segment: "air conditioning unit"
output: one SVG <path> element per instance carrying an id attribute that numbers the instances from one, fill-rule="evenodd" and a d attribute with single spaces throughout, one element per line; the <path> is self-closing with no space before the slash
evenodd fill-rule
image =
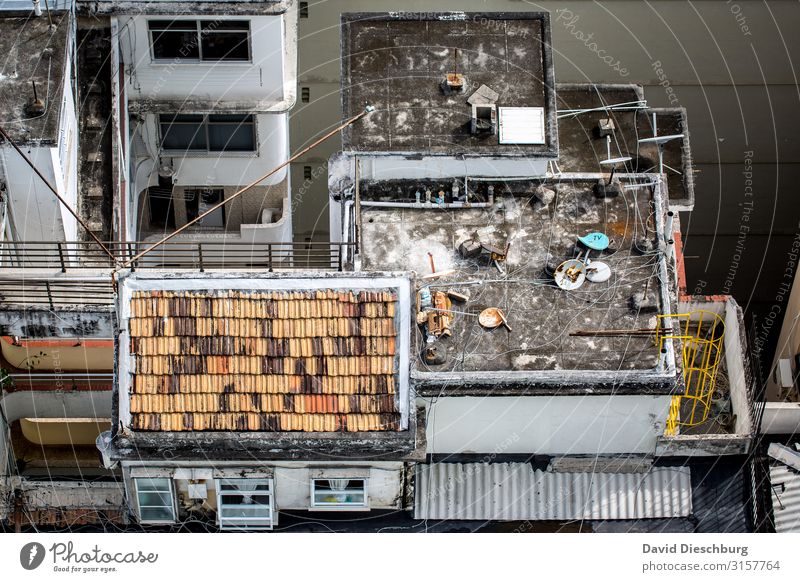
<path id="1" fill-rule="evenodd" d="M 794 377 L 791 360 L 787 358 L 779 359 L 777 370 L 777 376 L 776 381 L 782 389 L 789 389 L 794 387 Z"/>
<path id="2" fill-rule="evenodd" d="M 207 499 L 208 495 L 207 485 L 205 481 L 201 481 L 203 482 L 188 483 L 188 497 L 192 499 Z"/>

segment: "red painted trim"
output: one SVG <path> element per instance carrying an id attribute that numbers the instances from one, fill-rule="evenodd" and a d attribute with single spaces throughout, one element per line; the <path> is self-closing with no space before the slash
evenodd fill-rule
<path id="1" fill-rule="evenodd" d="M 675 246 L 677 275 L 678 281 L 678 294 L 681 299 L 687 296 L 687 282 L 685 268 L 685 261 L 680 230 L 672 233 Z"/>

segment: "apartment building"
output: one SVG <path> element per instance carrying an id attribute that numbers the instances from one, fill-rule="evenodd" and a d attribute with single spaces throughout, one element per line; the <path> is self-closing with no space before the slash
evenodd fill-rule
<path id="1" fill-rule="evenodd" d="M 167 247 L 149 256 L 149 265 L 201 269 L 232 262 L 242 265 L 292 262 L 289 172 L 279 171 L 257 184 L 257 178 L 289 159 L 288 111 L 294 103 L 296 68 L 296 7 L 294 2 L 131 3 L 119 2 L 52 2 L 43 10 L 31 3 L 4 2 L 1 24 L 7 28 L 8 52 L 0 89 L 9 108 L 4 125 L 11 141 L 2 143 L 4 200 L 2 249 L 4 409 L 2 428 L 2 515 L 18 527 L 36 523 L 54 526 L 105 521 L 127 521 L 119 472 L 102 467 L 94 442 L 100 432 L 110 428 L 116 321 L 114 270 L 153 241 L 186 224 L 246 185 L 250 191 L 187 229 Z"/>
<path id="2" fill-rule="evenodd" d="M 294 2 L 220 2 L 191 6 L 158 2 L 143 11 L 138 4 L 106 3 L 110 15 L 112 39 L 120 69 L 118 108 L 127 119 L 127 134 L 122 146 L 129 174 L 128 197 L 120 218 L 126 241 L 153 241 L 188 223 L 289 158 L 288 112 L 295 103 L 297 14 Z M 291 242 L 290 183 L 288 173 L 282 169 L 255 185 L 230 204 L 218 208 L 173 240 L 174 247 L 187 255 L 201 242 L 210 242 L 216 248 Z"/>
<path id="3" fill-rule="evenodd" d="M 294 103 L 296 5 L 292 2 L 215 2 L 186 6 L 170 3 L 96 2 L 67 11 L 88 43 L 77 43 L 78 125 L 98 130 L 78 147 L 83 170 L 77 176 L 77 215 L 108 236 L 108 255 L 93 241 L 61 239 L 10 251 L 2 269 L 3 356 L 15 382 L 4 387 L 4 469 L 0 517 L 22 528 L 29 522 L 62 525 L 73 519 L 157 529 L 195 524 L 222 530 L 271 529 L 281 525 L 281 513 L 356 512 L 444 522 L 686 519 L 690 523 L 699 461 L 746 455 L 753 439 L 752 385 L 741 313 L 733 298 L 686 295 L 679 213 L 691 211 L 694 199 L 688 123 L 682 108 L 650 109 L 637 85 L 556 85 L 548 13 L 351 13 L 342 17 L 342 115 L 345 120 L 369 111 L 343 130 L 343 150 L 329 160 L 330 244 L 309 250 L 292 245 L 289 172 L 281 170 L 238 195 L 239 191 L 289 159 L 287 111 Z M 161 237 L 189 225 L 168 242 L 142 255 Z M 232 200 L 197 223 L 192 221 L 224 200 Z M 92 61 L 107 46 L 108 66 Z M 100 95 L 107 108 L 85 107 Z"/>
<path id="4" fill-rule="evenodd" d="M 345 119 L 366 102 L 377 106 L 371 118 L 343 133 L 344 151 L 330 160 L 331 232 L 356 244 L 354 262 L 366 272 L 376 268 L 416 272 L 418 298 L 410 377 L 426 422 L 426 462 L 415 465 L 415 518 L 439 520 L 583 520 L 687 517 L 692 514 L 692 457 L 746 454 L 752 441 L 751 378 L 747 363 L 741 310 L 730 297 L 692 297 L 685 295 L 678 212 L 692 210 L 693 189 L 688 127 L 682 109 L 649 109 L 638 86 L 555 85 L 547 14 L 389 14 L 343 15 L 342 95 Z M 575 265 L 590 272 L 564 283 L 563 275 Z"/>

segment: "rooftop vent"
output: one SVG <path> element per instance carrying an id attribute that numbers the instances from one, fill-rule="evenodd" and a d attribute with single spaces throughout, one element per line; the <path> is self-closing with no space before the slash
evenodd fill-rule
<path id="1" fill-rule="evenodd" d="M 38 97 L 35 81 L 32 81 L 33 95 L 32 99 L 29 100 L 25 108 L 26 114 L 30 117 L 38 117 L 44 115 L 46 109 L 44 101 Z"/>
<path id="2" fill-rule="evenodd" d="M 445 77 L 441 84 L 441 88 L 446 95 L 453 93 L 461 93 L 464 91 L 466 84 L 466 80 L 463 74 L 458 73 L 458 49 L 454 48 L 454 67 L 452 72 L 446 73 Z"/>
<path id="3" fill-rule="evenodd" d="M 497 110 L 495 104 L 499 96 L 499 94 L 484 84 L 479 87 L 467 100 L 472 109 L 471 120 L 471 132 L 474 134 L 489 134 L 493 135 L 497 133 Z"/>

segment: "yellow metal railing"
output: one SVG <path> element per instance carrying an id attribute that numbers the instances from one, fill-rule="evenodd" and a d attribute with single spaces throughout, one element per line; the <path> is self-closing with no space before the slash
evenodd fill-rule
<path id="1" fill-rule="evenodd" d="M 681 397 L 677 395 L 672 397 L 669 409 L 668 417 L 666 422 L 665 433 L 666 436 L 676 436 L 678 433 L 678 426 L 680 417 Z"/>
<path id="2" fill-rule="evenodd" d="M 725 327 L 723 318 L 715 313 L 703 310 L 688 313 L 664 315 L 659 315 L 656 336 L 656 342 L 660 349 L 664 349 L 666 340 L 679 340 L 682 345 L 682 370 L 685 387 L 683 396 L 674 396 L 671 402 L 665 430 L 667 436 L 677 436 L 680 426 L 696 426 L 706 421 L 710 411 L 710 406 L 722 353 Z M 665 328 L 668 319 L 679 321 L 679 332 L 671 328 Z M 691 405 L 685 409 L 683 404 L 688 401 Z"/>

